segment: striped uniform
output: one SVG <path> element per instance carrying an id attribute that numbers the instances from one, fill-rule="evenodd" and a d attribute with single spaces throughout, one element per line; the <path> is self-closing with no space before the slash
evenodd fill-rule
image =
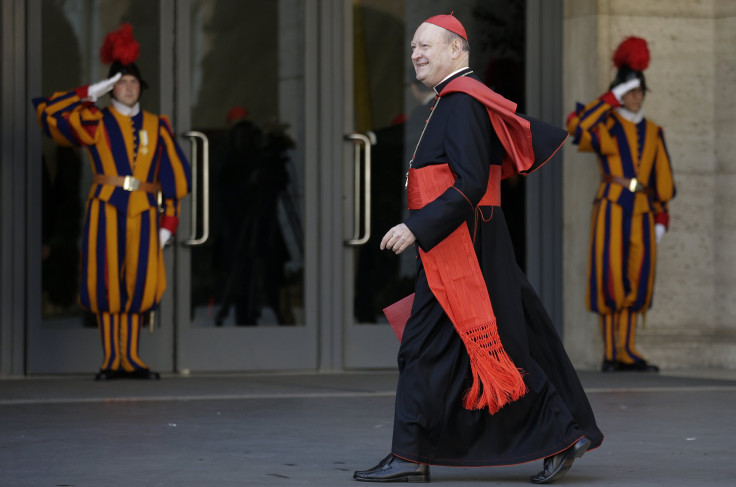
<path id="1" fill-rule="evenodd" d="M 139 328 L 143 314 L 156 308 L 166 287 L 164 264 L 158 229 L 162 227 L 175 232 L 178 222 L 180 201 L 190 190 L 191 172 L 186 159 L 174 138 L 168 119 L 143 111 L 131 117 L 120 114 L 113 106 L 102 109 L 80 99 L 78 91 L 56 93 L 50 97 L 34 99 L 39 122 L 45 133 L 61 146 L 83 146 L 87 149 L 94 175 L 117 176 L 131 176 L 159 187 L 163 203 L 159 209 L 157 194 L 141 190 L 131 191 L 112 184 L 93 184 L 88 195 L 82 242 L 80 304 L 97 315 L 105 357 L 101 369 L 130 371 L 147 368 L 138 355 Z"/>
<path id="2" fill-rule="evenodd" d="M 656 222 L 668 225 L 668 203 L 676 194 L 670 161 L 661 127 L 645 119 L 637 123 L 626 120 L 602 97 L 585 106 L 579 104 L 568 120 L 568 129 L 580 151 L 592 151 L 598 155 L 602 179 L 594 202 L 590 236 L 588 282 L 586 297 L 588 309 L 600 315 L 605 345 L 605 359 L 625 363 L 631 363 L 643 360 L 635 347 L 636 312 L 645 313 L 652 305 L 657 249 L 654 227 Z M 646 189 L 632 192 L 623 182 L 629 182 L 635 177 Z M 613 182 L 612 177 L 621 178 Z"/>

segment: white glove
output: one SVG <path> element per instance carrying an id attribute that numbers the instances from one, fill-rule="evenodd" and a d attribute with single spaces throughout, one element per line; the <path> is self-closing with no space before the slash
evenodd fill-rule
<path id="1" fill-rule="evenodd" d="M 168 241 L 171 237 L 173 233 L 169 230 L 165 228 L 160 228 L 159 232 L 160 244 L 162 249 L 163 249 Z"/>
<path id="2" fill-rule="evenodd" d="M 657 245 L 660 241 L 662 237 L 666 232 L 666 228 L 664 224 L 659 223 L 655 223 L 655 234 Z"/>
<path id="3" fill-rule="evenodd" d="M 620 104 L 622 101 L 622 99 L 625 94 L 633 89 L 640 87 L 641 83 L 640 79 L 635 77 L 635 78 L 620 84 L 612 88 L 611 91 L 619 102 Z"/>
<path id="4" fill-rule="evenodd" d="M 117 82 L 122 76 L 122 72 L 119 72 L 110 78 L 95 83 L 88 86 L 87 96 L 91 101 L 95 101 L 102 96 L 109 92 L 113 90 L 114 86 Z"/>

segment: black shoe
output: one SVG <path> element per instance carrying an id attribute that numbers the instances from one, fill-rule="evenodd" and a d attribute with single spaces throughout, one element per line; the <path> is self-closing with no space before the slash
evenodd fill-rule
<path id="1" fill-rule="evenodd" d="M 355 472 L 353 478 L 358 481 L 381 482 L 429 482 L 430 478 L 429 469 L 429 465 L 407 461 L 397 457 L 391 453 L 376 466 L 368 470 Z"/>
<path id="2" fill-rule="evenodd" d="M 107 369 L 103 369 L 98 372 L 95 376 L 94 381 L 104 381 L 117 379 L 121 378 L 120 371 Z"/>
<path id="3" fill-rule="evenodd" d="M 125 378 L 131 379 L 154 380 L 160 380 L 160 375 L 158 372 L 152 371 L 146 368 L 144 369 L 137 369 L 133 371 L 129 372 L 123 372 Z"/>
<path id="4" fill-rule="evenodd" d="M 560 453 L 550 457 L 545 458 L 544 463 L 544 469 L 536 475 L 530 478 L 531 482 L 536 484 L 549 483 L 553 482 L 562 478 L 571 467 L 575 459 L 583 456 L 584 452 L 590 447 L 591 443 L 589 439 L 583 437 L 572 446 Z"/>
<path id="5" fill-rule="evenodd" d="M 603 372 L 614 372 L 620 370 L 619 367 L 619 362 L 611 360 L 603 360 L 601 368 L 602 373 Z"/>
<path id="6" fill-rule="evenodd" d="M 644 360 L 629 363 L 619 363 L 619 370 L 624 371 L 647 372 L 652 372 L 654 373 L 659 372 L 659 367 L 655 365 L 651 364 Z"/>

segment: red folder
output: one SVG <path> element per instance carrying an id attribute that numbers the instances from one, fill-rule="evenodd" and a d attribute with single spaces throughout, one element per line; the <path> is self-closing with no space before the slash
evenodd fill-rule
<path id="1" fill-rule="evenodd" d="M 401 341 L 405 326 L 410 316 L 415 295 L 412 292 L 412 294 L 394 303 L 383 309 L 383 311 L 398 339 Z"/>

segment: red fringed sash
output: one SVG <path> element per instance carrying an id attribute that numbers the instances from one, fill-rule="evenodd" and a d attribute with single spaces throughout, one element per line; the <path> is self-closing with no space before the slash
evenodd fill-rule
<path id="1" fill-rule="evenodd" d="M 463 223 L 455 231 L 429 251 L 419 250 L 429 285 L 434 295 L 450 319 L 464 343 L 469 356 L 474 382 L 464 398 L 464 408 L 471 410 L 487 407 L 492 415 L 505 405 L 525 395 L 527 390 L 521 374 L 503 348 L 497 329 L 495 316 L 467 225 Z M 454 185 L 455 177 L 446 163 L 410 170 L 409 181 L 409 209 L 418 209 L 437 198 Z M 481 203 L 487 204 L 500 200 L 500 167 L 492 166 L 489 188 Z"/>

